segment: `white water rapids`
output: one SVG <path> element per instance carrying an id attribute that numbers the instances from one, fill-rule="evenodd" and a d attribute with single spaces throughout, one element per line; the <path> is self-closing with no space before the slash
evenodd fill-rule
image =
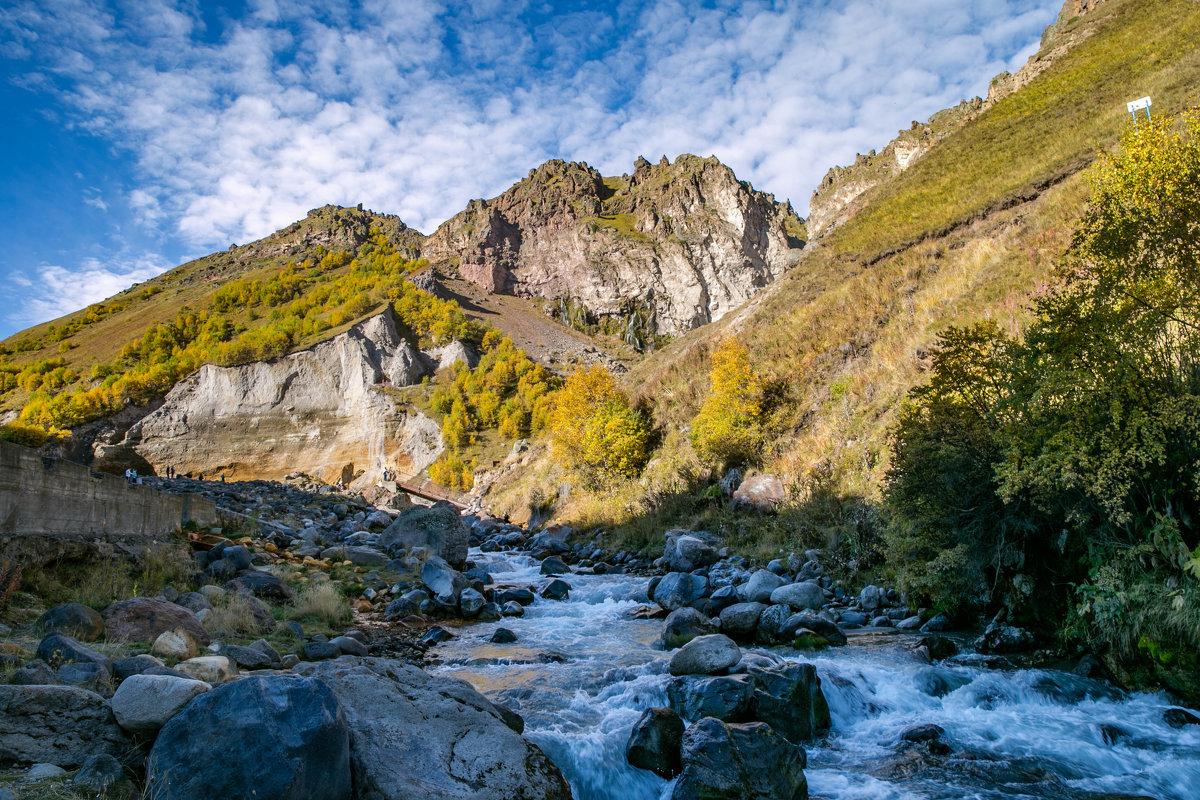
<path id="1" fill-rule="evenodd" d="M 906 636 L 851 636 L 849 644 L 814 656 L 776 647 L 777 656 L 816 663 L 834 725 L 827 739 L 807 745 L 810 797 L 840 800 L 1086 798 L 1107 794 L 1185 800 L 1200 798 L 1200 725 L 1173 729 L 1162 720 L 1169 701 L 1158 694 L 1125 695 L 1069 674 L 1044 670 L 999 671 L 967 666 L 931 666 L 908 653 Z M 653 800 L 670 794 L 670 783 L 627 764 L 623 752 L 632 727 L 646 707 L 666 705 L 667 653 L 654 647 L 662 620 L 629 620 L 627 613 L 646 599 L 647 578 L 622 575 L 569 575 L 570 599 L 559 603 L 538 598 L 522 617 L 465 627 L 435 651 L 442 664 L 434 670 L 464 678 L 490 698 L 521 713 L 529 736 L 565 773 L 578 800 Z M 897 754 L 898 736 L 905 728 L 922 723 L 937 723 L 955 753 L 944 759 L 906 760 Z M 542 582 L 537 562 L 522 554 L 473 552 L 471 557 L 500 583 L 526 586 Z M 487 642 L 497 627 L 507 627 L 517 635 L 516 643 L 501 645 Z M 1121 731 L 1114 744 L 1105 743 L 1104 724 Z"/>

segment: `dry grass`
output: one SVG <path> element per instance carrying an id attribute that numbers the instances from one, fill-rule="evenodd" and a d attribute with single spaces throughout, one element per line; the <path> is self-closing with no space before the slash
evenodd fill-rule
<path id="1" fill-rule="evenodd" d="M 288 613 L 290 618 L 303 622 L 319 622 L 331 627 L 336 627 L 348 624 L 352 618 L 352 611 L 348 601 L 334 583 L 323 581 L 309 584 L 298 592 Z"/>
<path id="2" fill-rule="evenodd" d="M 266 632 L 256 619 L 249 600 L 238 593 L 231 592 L 212 604 L 212 610 L 204 622 L 204 627 L 215 639 L 232 639 L 255 638 Z"/>

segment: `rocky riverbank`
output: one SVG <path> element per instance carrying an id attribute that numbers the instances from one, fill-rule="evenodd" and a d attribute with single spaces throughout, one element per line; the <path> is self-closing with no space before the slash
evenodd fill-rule
<path id="1" fill-rule="evenodd" d="M 501 520 L 461 514 L 449 505 L 383 507 L 297 475 L 289 483 L 169 481 L 162 488 L 202 493 L 223 509 L 223 527 L 189 532 L 193 553 L 142 553 L 130 592 L 96 603 L 94 565 L 59 565 L 73 588 L 33 574 L 9 599 L 0 647 L 5 673 L 0 693 L 0 797 L 157 797 L 364 798 L 568 798 L 581 779 L 571 755 L 540 730 L 529 738 L 523 712 L 543 713 L 527 688 L 490 699 L 453 674 L 456 669 L 562 671 L 570 686 L 604 696 L 625 680 L 657 687 L 630 695 L 621 716 L 619 751 L 600 757 L 603 768 L 621 773 L 636 797 L 670 784 L 669 798 L 806 798 L 811 753 L 836 734 L 835 709 L 844 709 L 852 682 L 823 679 L 817 664 L 858 636 L 904 640 L 902 660 L 927 664 L 913 689 L 919 696 L 946 697 L 972 681 L 961 672 L 1011 666 L 1002 653 L 1030 645 L 1022 631 L 996 621 L 974 642 L 939 615 L 907 607 L 899 592 L 875 585 L 850 590 L 827 574 L 818 551 L 789 555 L 757 568 L 703 531 L 667 531 L 661 558 L 612 551 L 564 526 L 529 532 Z M 623 641 L 614 627 L 653 631 L 658 655 L 597 673 L 576 663 L 578 643 L 544 648 L 530 632 L 550 623 L 546 609 L 562 609 L 563 621 L 612 597 L 595 597 L 595 585 L 635 587 L 640 599 L 601 612 L 624 620 L 587 634 Z M 900 730 L 887 769 L 947 769 L 962 758 L 978 759 L 938 723 L 914 721 Z M 1121 692 L 1081 676 L 1078 683 L 1041 679 L 1057 699 L 1120 698 Z M 1168 706 L 1157 723 L 1183 731 L 1200 723 L 1193 711 Z M 461 662 L 463 642 L 481 637 L 492 650 Z M 1116 742 L 1134 735 L 1114 722 L 1108 735 Z M 612 796 L 581 781 L 582 797 Z M 49 603 L 54 585 L 76 599 Z M 493 681 L 471 681 L 485 693 Z"/>

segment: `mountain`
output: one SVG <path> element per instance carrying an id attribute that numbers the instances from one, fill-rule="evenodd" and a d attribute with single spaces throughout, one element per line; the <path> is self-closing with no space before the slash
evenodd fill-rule
<path id="1" fill-rule="evenodd" d="M 488 500 L 498 513 L 527 516 L 528 497 L 557 498 L 556 519 L 613 527 L 637 546 L 664 524 L 723 525 L 702 493 L 706 472 L 687 440 L 689 424 L 708 388 L 707 355 L 719 341 L 732 336 L 744 345 L 767 384 L 769 405 L 763 471 L 779 475 L 797 499 L 832 496 L 842 499 L 822 511 L 821 527 L 851 535 L 869 525 L 890 457 L 889 433 L 908 390 L 923 381 L 930 348 L 946 327 L 990 318 L 1009 332 L 1019 330 L 1027 318 L 1029 299 L 1050 280 L 1089 193 L 1084 171 L 1098 152 L 1111 149 L 1131 123 L 1124 102 L 1151 94 L 1156 114 L 1178 112 L 1200 103 L 1200 5 L 1190 0 L 1070 2 L 1019 76 L 999 76 L 990 97 L 969 100 L 900 135 L 874 155 L 832 172 L 820 186 L 808 222 L 811 240 L 792 269 L 741 307 L 640 360 L 624 380 L 628 389 L 649 406 L 663 443 L 640 480 L 596 495 L 576 488 L 560 495 L 563 474 L 547 454 L 524 455 L 521 467 L 490 483 Z M 761 529 L 739 520 L 735 537 L 769 554 L 817 524 L 803 519 Z M 836 201 L 838 187 L 854 186 Z M 822 547 L 822 536 L 807 544 Z"/>
<path id="2" fill-rule="evenodd" d="M 300 466 L 325 479 L 369 484 L 386 473 L 419 474 L 442 452 L 438 420 L 427 412 L 428 384 L 450 360 L 476 360 L 482 324 L 503 331 L 524 351 L 552 366 L 599 362 L 618 372 L 664 338 L 720 317 L 783 273 L 802 247 L 803 224 L 787 206 L 737 180 L 718 160 L 685 156 L 654 166 L 640 160 L 633 175 L 607 179 L 585 164 L 548 161 L 495 200 L 474 202 L 427 238 L 392 215 L 328 205 L 266 238 L 198 259 L 81 311 L 17 334 L 0 345 L 0 408 L 6 420 L 74 431 L 65 445 L 72 456 L 114 471 L 129 466 L 241 477 L 280 477 Z"/>
<path id="3" fill-rule="evenodd" d="M 549 160 L 495 199 L 475 201 L 432 233 L 422 253 L 436 266 L 453 272 L 488 292 L 531 296 L 576 306 L 588 320 L 617 320 L 622 328 L 637 312 L 644 312 L 648 333 L 677 335 L 720 318 L 774 280 L 794 263 L 803 244 L 804 227 L 790 207 L 738 180 L 731 169 L 715 159 L 683 155 L 671 163 L 665 158 L 653 165 L 639 157 L 632 174 L 606 178 L 586 164 Z"/>

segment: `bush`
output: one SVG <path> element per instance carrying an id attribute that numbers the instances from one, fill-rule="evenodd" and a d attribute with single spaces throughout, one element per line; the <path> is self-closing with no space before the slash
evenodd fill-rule
<path id="1" fill-rule="evenodd" d="M 763 436 L 761 423 L 763 396 L 762 381 L 750 366 L 748 350 L 734 339 L 726 339 L 711 354 L 710 390 L 699 411 L 692 421 L 690 437 L 697 454 L 704 460 L 722 465 L 747 463 L 756 460 L 761 449 Z"/>
<path id="2" fill-rule="evenodd" d="M 474 483 L 474 463 L 466 461 L 456 452 L 449 450 L 427 469 L 430 479 L 449 488 L 460 491 L 469 491 Z"/>
<path id="3" fill-rule="evenodd" d="M 1004 603 L 1030 621 L 1057 628 L 1095 648 L 1126 657 L 1186 646 L 1194 655 L 1200 636 L 1200 459 L 1200 111 L 1139 126 L 1127 135 L 1120 152 L 1101 158 L 1091 172 L 1093 198 L 1061 263 L 1059 283 L 1036 299 L 1033 321 L 1021 337 L 1009 341 L 990 325 L 948 330 L 935 350 L 930 384 L 915 390 L 895 432 L 895 454 L 887 485 L 894 564 L 909 590 L 944 607 L 960 608 L 975 602 Z"/>
<path id="4" fill-rule="evenodd" d="M 601 366 L 578 369 L 568 377 L 561 389 L 554 395 L 551 419 L 551 434 L 555 455 L 560 462 L 579 471 L 587 482 L 598 486 L 611 485 L 621 480 L 636 477 L 647 460 L 650 431 L 645 415 L 631 405 L 609 372 Z"/>

